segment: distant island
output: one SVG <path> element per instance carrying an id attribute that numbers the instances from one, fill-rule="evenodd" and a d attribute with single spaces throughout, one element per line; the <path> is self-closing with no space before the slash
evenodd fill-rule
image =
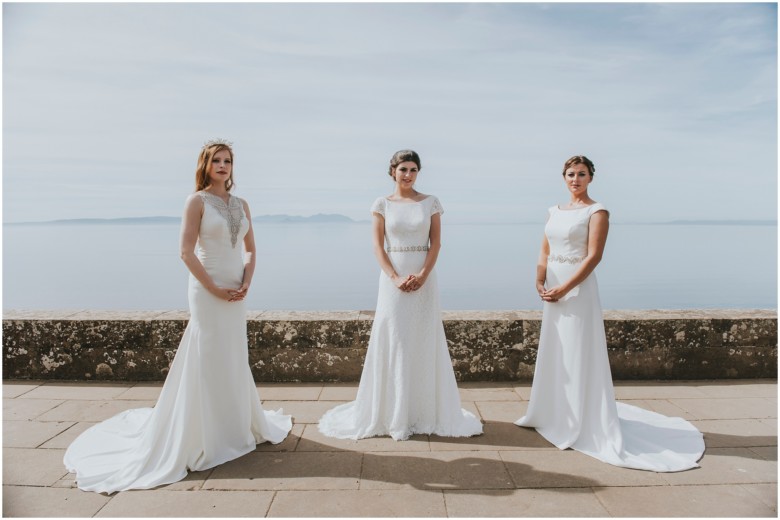
<path id="1" fill-rule="evenodd" d="M 65 219 L 33 222 L 12 222 L 3 224 L 15 226 L 20 225 L 26 226 L 31 225 L 140 225 L 173 224 L 180 225 L 181 217 L 159 216 L 150 217 L 96 218 Z M 370 222 L 369 220 L 355 220 L 342 214 L 319 214 L 308 216 L 302 216 L 282 214 L 274 215 L 261 215 L 253 217 L 252 222 L 259 224 L 311 224 L 316 223 L 339 224 L 362 224 Z M 623 225 L 673 225 L 718 226 L 730 225 L 737 226 L 777 226 L 777 220 L 675 220 L 663 222 L 616 222 L 612 224 Z M 540 222 L 495 222 L 471 223 L 465 222 L 457 222 L 453 224 L 496 225 L 538 225 Z"/>
<path id="2" fill-rule="evenodd" d="M 673 220 L 664 224 L 673 225 L 732 225 L 755 226 L 777 226 L 777 220 Z"/>
<path id="3" fill-rule="evenodd" d="M 160 224 L 180 224 L 181 217 L 157 216 L 147 217 L 105 218 L 92 218 L 66 219 L 32 222 L 18 222 L 6 223 L 6 225 L 137 225 Z M 302 223 L 342 223 L 346 224 L 362 222 L 354 220 L 346 216 L 338 214 L 319 214 L 308 216 L 302 216 L 280 214 L 276 215 L 260 215 L 252 218 L 253 223 L 289 223 L 293 224 Z"/>

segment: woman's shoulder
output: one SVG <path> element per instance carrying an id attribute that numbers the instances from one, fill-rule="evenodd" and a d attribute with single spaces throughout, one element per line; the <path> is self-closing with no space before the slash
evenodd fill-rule
<path id="1" fill-rule="evenodd" d="M 199 190 L 192 193 L 187 196 L 185 203 L 188 206 L 192 204 L 202 205 L 203 203 L 204 192 Z"/>
<path id="2" fill-rule="evenodd" d="M 604 212 L 607 218 L 611 215 L 609 211 L 603 203 L 599 202 L 595 202 L 588 206 L 587 209 L 588 215 L 591 216 L 599 212 Z"/>
<path id="3" fill-rule="evenodd" d="M 385 196 L 380 196 L 375 199 L 371 206 L 370 210 L 372 214 L 377 213 L 384 216 L 385 212 L 386 204 L 388 200 Z"/>

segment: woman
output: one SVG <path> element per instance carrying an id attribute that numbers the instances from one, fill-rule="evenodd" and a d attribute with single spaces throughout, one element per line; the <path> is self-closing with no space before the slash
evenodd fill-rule
<path id="1" fill-rule="evenodd" d="M 401 150 L 391 158 L 389 174 L 396 184 L 393 195 L 378 198 L 372 206 L 374 251 L 381 269 L 377 307 L 356 401 L 335 407 L 324 414 L 319 423 L 319 430 L 327 436 L 352 439 L 388 435 L 397 440 L 404 440 L 415 434 L 431 434 L 459 437 L 476 435 L 482 432 L 481 420 L 462 408 L 441 320 L 439 298 L 434 268 L 440 249 L 441 216 L 443 210 L 436 196 L 421 194 L 413 188 L 421 166 L 419 155 L 410 150 Z"/>
<path id="2" fill-rule="evenodd" d="M 208 141 L 201 150 L 196 171 L 196 192 L 187 199 L 180 238 L 181 256 L 190 272 L 188 295 L 191 316 L 155 407 L 128 410 L 86 430 L 69 447 L 64 458 L 66 469 L 76 473 L 77 486 L 84 490 L 110 493 L 130 489 L 145 489 L 182 480 L 188 472 L 205 470 L 253 451 L 259 442 L 282 442 L 292 427 L 291 418 L 280 411 L 269 412 L 262 409 L 248 362 L 245 299 L 255 269 L 255 248 L 249 208 L 246 202 L 230 194 L 233 183 L 233 153 L 230 142 Z"/>
<path id="3" fill-rule="evenodd" d="M 671 418 L 615 401 L 608 358 L 601 306 L 594 269 L 601 260 L 607 238 L 609 213 L 603 205 L 590 198 L 587 190 L 595 172 L 594 164 L 586 156 L 574 156 L 564 163 L 563 177 L 570 194 L 570 202 L 563 207 L 555 206 L 550 208 L 537 269 L 536 287 L 544 306 L 537 360 L 528 411 L 516 424 L 534 428 L 559 449 L 571 448 L 616 466 L 664 472 L 680 471 L 696 467 L 704 449 L 702 433 L 682 418 Z"/>

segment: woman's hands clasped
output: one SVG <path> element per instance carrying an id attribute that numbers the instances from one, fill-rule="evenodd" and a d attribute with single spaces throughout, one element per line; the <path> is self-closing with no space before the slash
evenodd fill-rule
<path id="1" fill-rule="evenodd" d="M 557 302 L 567 294 L 569 290 L 564 288 L 562 285 L 556 286 L 549 289 L 545 289 L 544 284 L 537 283 L 537 290 L 540 296 L 543 301 L 552 302 Z"/>
<path id="2" fill-rule="evenodd" d="M 393 277 L 393 282 L 401 291 L 406 292 L 412 292 L 417 290 L 423 286 L 427 278 L 427 277 L 417 274 L 419 275 L 409 275 L 404 278 L 400 276 Z"/>
<path id="3" fill-rule="evenodd" d="M 243 284 L 237 289 L 229 289 L 221 287 L 217 287 L 213 288 L 210 292 L 220 299 L 230 302 L 240 301 L 244 300 L 248 291 L 249 286 L 247 284 Z"/>

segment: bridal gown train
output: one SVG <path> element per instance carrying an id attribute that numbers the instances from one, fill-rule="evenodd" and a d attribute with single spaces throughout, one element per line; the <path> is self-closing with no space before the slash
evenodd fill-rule
<path id="1" fill-rule="evenodd" d="M 420 289 L 409 293 L 399 290 L 384 272 L 380 273 L 377 307 L 356 400 L 336 407 L 325 413 L 319 423 L 319 430 L 327 436 L 352 439 L 388 435 L 397 440 L 404 440 L 414 434 L 434 434 L 442 436 L 465 437 L 482 433 L 482 423 L 471 413 L 462 409 L 458 390 L 442 324 L 436 273 L 434 268 Z M 370 211 L 384 215 L 386 243 L 389 258 L 398 274 L 403 277 L 420 271 L 427 255 L 431 215 L 444 212 L 437 198 L 430 195 L 421 201 L 410 203 L 395 202 L 382 197 L 374 202 Z"/>
<path id="2" fill-rule="evenodd" d="M 704 451 L 703 436 L 693 425 L 681 418 L 670 417 L 615 401 L 607 350 L 601 305 L 595 273 L 591 273 L 582 283 L 557 302 L 545 302 L 535 372 L 527 414 L 514 424 L 534 428 L 559 449 L 571 448 L 616 466 L 661 472 L 672 472 L 695 468 Z M 549 209 L 550 216 L 544 230 L 550 246 L 547 268 L 547 288 L 564 282 L 572 276 L 587 253 L 588 227 L 591 215 L 606 208 L 597 203 L 580 209 L 562 210 L 555 206 Z"/>
<path id="3" fill-rule="evenodd" d="M 145 489 L 182 480 L 188 472 L 208 469 L 251 452 L 262 442 L 280 443 L 286 437 L 292 426 L 290 416 L 282 415 L 282 410 L 263 411 L 248 363 L 245 302 L 227 302 L 213 295 L 190 274 L 188 292 L 191 316 L 155 407 L 128 410 L 86 430 L 70 445 L 64 457 L 65 468 L 76 473 L 77 486 L 83 490 L 109 493 L 129 489 Z M 243 275 L 243 238 L 249 227 L 240 199 L 230 195 L 229 205 L 218 197 L 204 192 L 199 192 L 205 203 L 198 239 L 198 256 L 209 274 L 220 287 L 240 287 Z"/>

